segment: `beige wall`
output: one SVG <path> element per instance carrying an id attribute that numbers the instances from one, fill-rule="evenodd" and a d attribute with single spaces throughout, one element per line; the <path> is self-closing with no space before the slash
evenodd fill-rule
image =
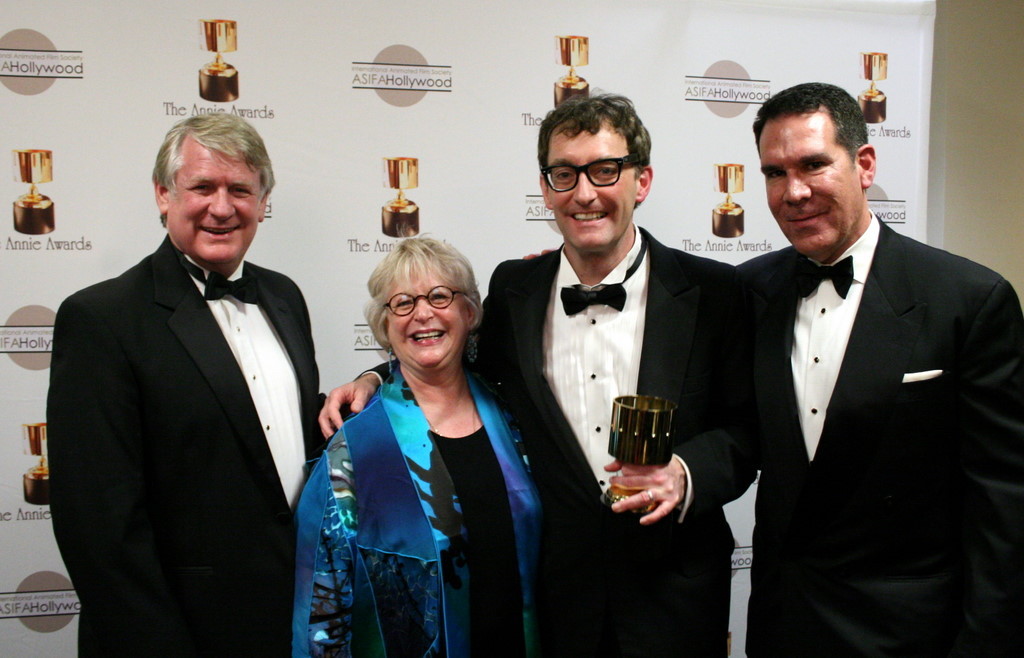
<path id="1" fill-rule="evenodd" d="M 929 242 L 997 270 L 1013 284 L 1020 297 L 1024 294 L 1024 95 L 1024 0 L 937 0 L 930 152 Z"/>

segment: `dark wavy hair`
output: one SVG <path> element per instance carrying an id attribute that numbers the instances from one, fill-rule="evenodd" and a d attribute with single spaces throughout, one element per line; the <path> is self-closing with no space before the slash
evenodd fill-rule
<path id="1" fill-rule="evenodd" d="M 760 107 L 753 125 L 753 130 L 757 147 L 760 152 L 759 140 L 765 124 L 770 120 L 784 116 L 824 111 L 829 114 L 835 127 L 836 142 L 845 149 L 853 159 L 861 145 L 868 144 L 867 126 L 860 106 L 852 96 L 840 87 L 822 82 L 802 83 L 786 89 L 774 95 Z"/>
<path id="2" fill-rule="evenodd" d="M 639 171 L 650 164 L 651 137 L 638 116 L 632 101 L 621 95 L 603 94 L 589 97 L 578 96 L 566 100 L 547 114 L 541 124 L 538 139 L 538 160 L 541 168 L 546 167 L 551 137 L 557 134 L 572 138 L 585 131 L 595 135 L 605 126 L 625 137 L 629 154 L 637 156 L 636 170 Z"/>

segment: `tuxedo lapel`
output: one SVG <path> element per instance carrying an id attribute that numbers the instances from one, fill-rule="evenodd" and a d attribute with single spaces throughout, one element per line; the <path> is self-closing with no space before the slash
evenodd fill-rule
<path id="1" fill-rule="evenodd" d="M 752 313 L 756 328 L 754 374 L 763 432 L 773 442 L 772 459 L 780 478 L 784 478 L 792 486 L 780 487 L 777 491 L 780 499 L 774 502 L 784 517 L 789 517 L 797 503 L 799 493 L 807 476 L 809 462 L 798 414 L 792 370 L 791 358 L 796 307 L 799 298 L 795 282 L 796 252 L 792 250 L 772 271 L 766 273 L 764 285 L 757 286 L 750 292 Z"/>
<path id="2" fill-rule="evenodd" d="M 271 284 L 269 277 L 263 275 L 264 269 L 247 263 L 246 268 L 251 268 L 259 279 L 260 307 L 264 310 L 282 342 L 294 368 L 300 392 L 300 412 L 303 419 L 302 428 L 306 429 L 305 417 L 309 414 L 314 414 L 319 410 L 303 408 L 301 401 L 318 399 L 319 377 L 314 370 L 314 355 L 307 340 L 305 340 L 300 318 L 295 317 L 293 308 L 281 294 Z M 307 457 L 313 457 L 309 453 L 319 446 L 306 443 Z"/>
<path id="3" fill-rule="evenodd" d="M 302 331 L 298 322 L 291 310 L 282 297 L 278 296 L 275 291 L 269 290 L 261 282 L 260 297 L 260 304 L 267 314 L 271 322 L 285 346 L 294 368 L 304 396 L 309 395 L 308 384 L 314 376 L 310 365 L 314 362 L 302 337 Z"/>
<path id="4" fill-rule="evenodd" d="M 600 495 L 589 490 L 599 489 L 581 446 L 559 405 L 543 373 L 543 344 L 544 328 L 551 291 L 560 263 L 560 250 L 536 259 L 537 266 L 521 283 L 512 285 L 506 290 L 511 317 L 515 319 L 513 323 L 518 365 L 531 400 L 551 431 L 550 435 L 572 471 L 578 484 L 588 489 L 588 494 Z"/>
<path id="5" fill-rule="evenodd" d="M 265 479 L 263 490 L 269 502 L 276 507 L 283 505 L 287 508 L 287 501 L 247 385 L 236 361 L 216 321 L 189 275 L 180 264 L 168 239 L 153 257 L 155 297 L 157 303 L 172 310 L 168 325 L 190 356 L 194 364 L 209 385 L 243 450 Z"/>
<path id="6" fill-rule="evenodd" d="M 896 234 L 883 224 L 878 245 L 832 396 L 804 498 L 807 515 L 819 519 L 844 507 L 850 496 L 854 495 L 863 475 L 874 458 L 883 429 L 899 390 L 923 321 L 925 304 L 913 299 L 905 269 L 906 261 Z"/>
<path id="7" fill-rule="evenodd" d="M 636 393 L 643 395 L 653 395 L 678 402 L 687 371 L 688 359 L 694 338 L 700 299 L 700 289 L 692 285 L 676 261 L 672 259 L 666 248 L 641 229 L 649 247 L 650 261 L 643 341 Z"/>

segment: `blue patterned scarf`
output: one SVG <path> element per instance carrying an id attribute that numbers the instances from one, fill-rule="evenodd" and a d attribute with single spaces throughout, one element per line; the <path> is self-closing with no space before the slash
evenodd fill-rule
<path id="1" fill-rule="evenodd" d="M 314 468 L 296 511 L 299 526 L 293 654 L 297 656 L 325 654 L 367 656 L 469 656 L 469 573 L 466 558 L 466 533 L 450 476 L 428 433 L 429 426 L 398 368 L 362 413 L 348 420 Z M 515 535 L 524 603 L 524 629 L 528 655 L 539 655 L 534 606 L 534 586 L 540 530 L 539 501 L 529 473 L 518 432 L 489 389 L 473 375 L 469 375 L 470 390 L 505 479 Z"/>

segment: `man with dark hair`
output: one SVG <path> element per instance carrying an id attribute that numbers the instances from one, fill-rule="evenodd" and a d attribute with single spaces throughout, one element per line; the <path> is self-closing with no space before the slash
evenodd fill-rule
<path id="1" fill-rule="evenodd" d="M 168 234 L 157 251 L 120 276 L 79 291 L 64 301 L 57 313 L 47 411 L 54 533 L 80 600 L 79 644 L 80 656 L 285 656 L 290 652 L 295 546 L 292 512 L 304 481 L 304 464 L 320 444 L 315 425 L 319 384 L 307 308 L 298 287 L 287 277 L 243 261 L 263 215 L 275 179 L 263 141 L 247 122 L 228 113 L 194 116 L 175 125 L 166 136 L 153 172 L 155 198 Z"/>
<path id="2" fill-rule="evenodd" d="M 749 656 L 1024 656 L 1024 515 L 1024 324 L 1016 295 L 1006 280 L 982 266 L 899 235 L 872 216 L 865 193 L 875 178 L 876 156 L 857 102 L 838 87 L 814 82 L 783 90 L 760 108 L 754 128 L 770 209 L 792 247 L 745 262 L 739 269 L 749 288 L 756 330 L 754 371 L 761 435 L 747 651 Z"/>
<path id="3" fill-rule="evenodd" d="M 650 137 L 629 100 L 615 95 L 567 100 L 545 116 L 538 141 L 542 192 L 564 239 L 562 249 L 531 260 L 512 260 L 498 265 L 490 280 L 480 344 L 481 368 L 509 402 L 521 426 L 544 505 L 545 525 L 541 587 L 548 650 L 555 655 L 726 655 L 733 539 L 721 508 L 723 498 L 710 491 L 695 500 L 682 524 L 675 509 L 684 502 L 685 472 L 679 458 L 665 468 L 638 471 L 624 465 L 621 480 L 609 478 L 608 421 L 614 396 L 637 393 L 676 401 L 675 453 L 684 459 L 699 483 L 704 456 L 687 452 L 687 441 L 701 434 L 709 441 L 747 436 L 748 381 L 745 324 L 734 268 L 665 247 L 633 222 L 633 212 L 651 190 Z M 638 521 L 634 513 L 614 513 L 599 502 L 602 490 L 619 481 L 644 490 L 627 502 L 632 509 L 655 503 L 656 511 Z M 564 304 L 565 292 L 621 286 L 627 295 L 621 309 L 599 303 L 574 312 Z M 749 469 L 725 498 L 739 496 L 753 478 Z"/>
<path id="4" fill-rule="evenodd" d="M 738 278 L 734 267 L 667 248 L 634 223 L 633 212 L 651 190 L 650 137 L 628 98 L 611 95 L 568 99 L 547 115 L 541 126 L 538 146 L 541 190 L 565 241 L 561 249 L 533 259 L 506 261 L 491 276 L 480 335 L 478 369 L 495 383 L 519 422 L 543 504 L 544 522 L 539 597 L 544 653 L 556 656 L 727 656 L 732 537 L 721 506 L 741 494 L 753 479 L 753 468 L 742 465 L 728 474 L 720 473 L 719 449 L 753 442 L 748 330 Z M 665 466 L 640 467 L 615 463 L 608 452 L 608 425 L 614 397 L 629 394 L 654 395 L 678 403 L 672 437 L 676 456 Z M 321 416 L 321 427 L 328 433 L 339 424 L 338 403 L 347 399 L 333 393 Z M 602 491 L 616 483 L 639 491 L 609 508 L 601 503 Z M 686 468 L 690 470 L 701 494 L 689 501 Z"/>

